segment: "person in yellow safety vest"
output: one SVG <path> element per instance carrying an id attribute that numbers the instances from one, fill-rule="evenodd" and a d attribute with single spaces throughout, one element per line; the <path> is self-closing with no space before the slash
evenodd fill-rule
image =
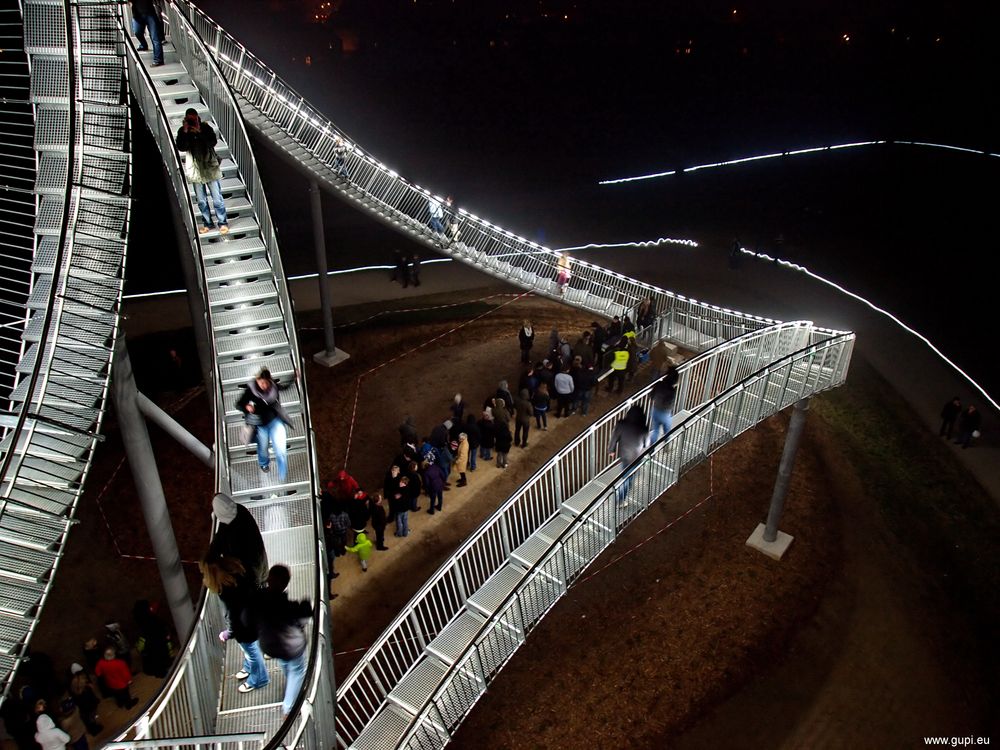
<path id="1" fill-rule="evenodd" d="M 620 394 L 623 389 L 626 370 L 630 356 L 627 346 L 627 338 L 623 338 L 614 352 L 611 366 L 612 370 L 611 375 L 609 380 L 608 391 L 616 390 Z"/>

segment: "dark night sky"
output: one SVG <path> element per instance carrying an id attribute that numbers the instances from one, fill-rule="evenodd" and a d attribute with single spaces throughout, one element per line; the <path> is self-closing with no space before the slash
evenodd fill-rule
<path id="1" fill-rule="evenodd" d="M 576 0 L 341 0 L 327 25 L 306 23 L 307 10 L 318 3 L 271 0 L 198 0 L 202 7 L 363 146 L 400 173 L 437 192 L 454 194 L 461 206 L 550 246 L 672 235 L 726 244 L 734 236 L 768 250 L 779 233 L 787 240 L 783 254 L 833 276 L 899 312 L 938 341 L 945 337 L 966 360 L 974 359 L 986 325 L 968 324 L 962 314 L 993 294 L 988 278 L 975 270 L 997 250 L 990 197 L 1000 160 L 893 147 L 707 172 L 619 188 L 598 188 L 596 180 L 798 147 L 881 138 L 936 141 L 989 150 L 1000 149 L 995 101 L 1000 75 L 999 47 L 987 36 L 996 26 L 996 11 L 970 5 L 902 2 L 694 3 Z M 273 157 L 261 154 L 273 210 L 285 247 L 310 247 L 309 226 L 300 220 L 306 185 Z M 350 256 L 375 247 L 386 255 L 398 240 L 360 215 L 327 201 L 327 219 L 348 254 L 331 259 L 334 266 L 354 265 Z M 286 259 L 288 272 L 308 271 L 308 252 Z M 167 275 L 151 281 L 138 268 L 133 289 L 163 284 Z M 356 52 L 339 51 L 344 39 Z"/>

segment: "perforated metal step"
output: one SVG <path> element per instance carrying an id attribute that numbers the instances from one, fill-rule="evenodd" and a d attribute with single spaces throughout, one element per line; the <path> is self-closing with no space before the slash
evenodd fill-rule
<path id="1" fill-rule="evenodd" d="M 503 602 L 517 587 L 523 579 L 527 572 L 525 568 L 518 564 L 509 562 L 494 573 L 481 588 L 468 597 L 467 605 L 487 617 L 492 616 Z"/>
<path id="2" fill-rule="evenodd" d="M 449 623 L 427 647 L 427 651 L 447 665 L 452 665 L 470 646 L 479 630 L 485 623 L 486 619 L 478 613 L 467 610 L 463 610 L 460 614 Z"/>

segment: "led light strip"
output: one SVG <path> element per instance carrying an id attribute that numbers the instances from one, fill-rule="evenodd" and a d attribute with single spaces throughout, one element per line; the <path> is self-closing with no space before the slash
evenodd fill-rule
<path id="1" fill-rule="evenodd" d="M 783 157 L 804 155 L 813 153 L 886 144 L 905 145 L 949 150 L 992 157 L 1000 157 L 998 153 L 938 143 L 900 140 L 875 140 L 873 141 L 854 142 L 777 152 L 712 163 L 636 176 L 598 181 L 598 185 L 611 185 L 653 179 L 685 173 Z"/>
<path id="2" fill-rule="evenodd" d="M 669 244 L 682 245 L 693 247 L 698 247 L 699 243 L 693 240 L 688 239 L 666 238 L 662 237 L 654 240 L 649 240 L 613 243 L 592 243 L 584 245 L 556 248 L 554 252 L 574 251 L 592 249 L 605 249 L 631 247 L 642 248 Z"/>
<path id="3" fill-rule="evenodd" d="M 762 253 L 754 252 L 741 246 L 742 253 L 758 259 L 777 264 L 792 270 L 800 272 L 864 304 L 873 310 L 885 316 L 929 347 L 931 351 L 953 369 L 989 402 L 996 410 L 1000 412 L 1000 405 L 986 390 L 935 346 L 927 337 L 906 324 L 890 312 L 876 305 L 872 302 L 834 282 L 815 273 L 803 266 Z"/>

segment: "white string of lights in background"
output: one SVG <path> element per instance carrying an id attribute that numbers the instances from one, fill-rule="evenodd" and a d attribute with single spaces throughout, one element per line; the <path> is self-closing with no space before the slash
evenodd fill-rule
<path id="1" fill-rule="evenodd" d="M 946 144 L 917 141 L 895 140 L 874 140 L 870 141 L 853 142 L 770 153 L 664 171 L 635 176 L 603 180 L 599 181 L 598 185 L 612 185 L 654 179 L 685 173 L 718 168 L 783 157 L 797 156 L 815 153 L 888 144 L 940 149 L 999 158 L 998 153 Z"/>
<path id="2" fill-rule="evenodd" d="M 890 312 L 856 293 L 810 270 L 806 267 L 783 259 L 774 257 L 765 253 L 755 252 L 741 246 L 740 250 L 743 254 L 787 268 L 804 274 L 862 303 L 874 311 L 881 314 L 921 341 L 937 356 L 954 370 L 988 401 L 996 410 L 1000 412 L 1000 404 L 973 378 L 950 359 L 925 336 L 908 325 Z"/>
<path id="3" fill-rule="evenodd" d="M 693 240 L 661 237 L 654 240 L 647 240 L 612 243 L 591 243 L 583 245 L 564 247 L 555 249 L 555 252 L 564 252 L 593 249 L 608 249 L 632 247 L 639 248 L 646 248 L 672 244 L 677 245 L 683 245 L 691 247 L 698 247 L 699 243 Z"/>

